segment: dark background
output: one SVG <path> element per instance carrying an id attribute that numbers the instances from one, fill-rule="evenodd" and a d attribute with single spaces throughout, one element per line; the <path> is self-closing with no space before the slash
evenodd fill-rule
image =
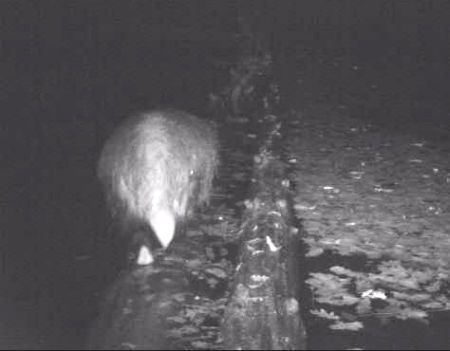
<path id="1" fill-rule="evenodd" d="M 160 106 L 171 106 L 197 113 L 206 105 L 207 97 L 214 85 L 226 83 L 227 71 L 214 75 L 213 59 L 227 60 L 233 55 L 234 8 L 217 2 L 199 3 L 155 1 L 4 1 L 0 3 L 1 97 L 2 112 L 0 134 L 1 150 L 0 214 L 1 228 L 1 300 L 0 347 L 64 348 L 81 346 L 87 324 L 95 313 L 96 292 L 101 291 L 114 275 L 114 259 L 107 255 L 112 243 L 108 241 L 106 220 L 103 214 L 103 197 L 94 172 L 101 145 L 123 116 L 133 111 Z"/>
<path id="2" fill-rule="evenodd" d="M 444 1 L 290 1 L 254 2 L 206 1 L 1 1 L 0 6 L 0 104 L 1 108 L 0 237 L 1 270 L 0 283 L 0 347 L 57 348 L 81 347 L 89 321 L 95 314 L 98 292 L 114 278 L 115 267 L 107 253 L 110 242 L 106 232 L 102 195 L 95 177 L 95 165 L 102 143 L 121 118 L 132 111 L 159 106 L 172 106 L 205 116 L 208 94 L 227 84 L 229 63 L 236 61 L 239 54 L 238 17 L 245 5 L 262 19 L 259 30 L 268 42 L 274 58 L 274 70 L 282 88 L 286 103 L 296 107 L 312 99 L 342 106 L 358 118 L 368 118 L 396 129 L 429 130 L 449 128 L 449 3 Z"/>

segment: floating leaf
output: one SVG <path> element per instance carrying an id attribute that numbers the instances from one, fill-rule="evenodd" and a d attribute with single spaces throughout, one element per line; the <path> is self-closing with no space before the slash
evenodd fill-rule
<path id="1" fill-rule="evenodd" d="M 322 318 L 330 320 L 339 320 L 339 318 L 333 311 L 329 312 L 323 309 L 319 309 L 321 310 L 310 310 L 311 314 L 315 315 Z"/>
<path id="2" fill-rule="evenodd" d="M 329 326 L 330 329 L 335 330 L 344 330 L 357 331 L 363 328 L 363 324 L 362 323 L 358 321 L 350 322 L 345 322 L 339 321 Z"/>

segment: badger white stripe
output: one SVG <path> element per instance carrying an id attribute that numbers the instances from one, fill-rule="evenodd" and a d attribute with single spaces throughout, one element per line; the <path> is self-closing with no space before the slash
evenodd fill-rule
<path id="1" fill-rule="evenodd" d="M 157 238 L 163 247 L 163 248 L 167 248 L 173 239 L 175 234 L 175 226 L 176 222 L 175 217 L 169 210 L 163 209 L 157 209 L 152 215 L 150 219 L 150 224 Z"/>

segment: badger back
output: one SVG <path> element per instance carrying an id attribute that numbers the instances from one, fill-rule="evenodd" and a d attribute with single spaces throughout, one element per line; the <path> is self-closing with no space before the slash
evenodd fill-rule
<path id="1" fill-rule="evenodd" d="M 114 215 L 122 221 L 139 220 L 150 224 L 154 230 L 158 231 L 153 219 L 158 212 L 173 216 L 176 222 L 184 218 L 191 209 L 209 201 L 212 184 L 217 165 L 217 139 L 213 128 L 206 122 L 184 112 L 173 110 L 166 110 L 139 114 L 128 119 L 119 127 L 106 143 L 100 157 L 98 168 L 98 175 L 104 186 L 110 207 Z"/>

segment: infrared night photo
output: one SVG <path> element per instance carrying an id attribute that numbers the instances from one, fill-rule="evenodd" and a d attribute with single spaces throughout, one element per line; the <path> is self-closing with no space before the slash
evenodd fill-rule
<path id="1" fill-rule="evenodd" d="M 292 350 L 449 350 L 450 338 L 450 1 L 270 0 L 94 0 L 4 0 L 0 2 L 0 107 L 3 112 L 0 122 L 0 349 L 17 350 L 135 350 L 218 350 L 223 349 Z"/>

